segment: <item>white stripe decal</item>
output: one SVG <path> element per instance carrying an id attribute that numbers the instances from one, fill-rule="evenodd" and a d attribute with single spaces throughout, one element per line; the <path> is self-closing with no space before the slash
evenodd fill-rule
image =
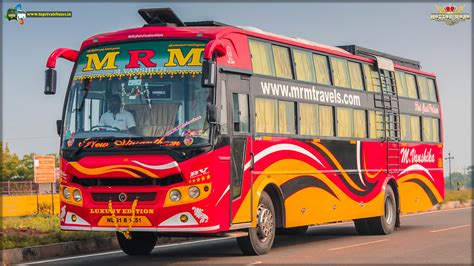
<path id="1" fill-rule="evenodd" d="M 217 206 L 225 194 L 229 191 L 230 187 L 230 186 L 229 184 L 219 199 L 215 205 L 216 206 Z"/>
<path id="2" fill-rule="evenodd" d="M 269 147 L 255 155 L 254 159 L 254 163 L 258 162 L 261 159 L 272 153 L 280 151 L 287 150 L 294 151 L 305 155 L 309 157 L 315 161 L 322 166 L 324 165 L 311 153 L 305 149 L 293 144 L 278 144 L 273 146 Z M 251 161 L 250 161 L 245 164 L 244 171 L 245 171 L 250 167 L 251 163 Z"/>
<path id="3" fill-rule="evenodd" d="M 399 176 L 407 172 L 415 170 L 419 170 L 425 172 L 431 179 L 434 183 L 434 178 L 432 176 L 426 168 L 419 164 L 414 164 L 412 165 L 411 165 L 402 171 L 399 175 Z"/>
<path id="4" fill-rule="evenodd" d="M 166 164 L 158 165 L 148 165 L 135 160 L 133 160 L 131 161 L 139 165 L 150 169 L 157 170 L 164 170 L 173 168 L 178 166 L 177 162 L 174 161 Z"/>
<path id="5" fill-rule="evenodd" d="M 362 177 L 361 169 L 360 164 L 360 141 L 357 141 L 356 149 L 357 157 L 356 155 L 357 167 L 358 173 L 360 180 L 365 187 L 366 185 Z"/>

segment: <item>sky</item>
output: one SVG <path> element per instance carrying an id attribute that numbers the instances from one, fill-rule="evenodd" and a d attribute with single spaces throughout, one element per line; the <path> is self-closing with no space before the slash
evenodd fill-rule
<path id="1" fill-rule="evenodd" d="M 142 26 L 144 22 L 136 11 L 141 8 L 171 7 L 183 21 L 213 20 L 236 26 L 251 26 L 283 35 L 303 38 L 331 45 L 345 45 L 352 44 L 420 61 L 424 71 L 437 73 L 443 115 L 445 140 L 444 152 L 455 157 L 452 165 L 453 171 L 462 171 L 464 167 L 472 164 L 471 146 L 472 94 L 472 21 L 465 22 L 452 26 L 430 20 L 430 13 L 437 12 L 433 3 L 358 3 L 354 2 L 344 3 L 192 3 L 95 3 L 91 2 L 75 3 L 51 3 L 27 2 L 22 4 L 25 11 L 72 11 L 73 18 L 26 18 L 24 26 L 14 22 L 4 21 L 2 34 L 3 92 L 2 112 L 3 141 L 7 143 L 11 151 L 21 155 L 32 152 L 40 154 L 57 153 L 59 149 L 59 138 L 56 134 L 55 120 L 60 119 L 69 75 L 73 66 L 71 62 L 58 59 L 58 93 L 54 96 L 43 95 L 45 65 L 47 57 L 55 48 L 64 47 L 78 49 L 84 39 L 95 34 Z M 2 17 L 9 7 L 14 7 L 17 2 L 3 3 Z M 473 7 L 467 2 L 463 12 L 471 13 Z"/>

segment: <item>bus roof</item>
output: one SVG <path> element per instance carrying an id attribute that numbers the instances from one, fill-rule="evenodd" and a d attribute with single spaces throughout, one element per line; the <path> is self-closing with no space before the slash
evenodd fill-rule
<path id="1" fill-rule="evenodd" d="M 81 49 L 94 45 L 118 42 L 134 40 L 143 40 L 161 38 L 173 38 L 208 39 L 210 40 L 222 38 L 229 34 L 234 33 L 241 34 L 252 37 L 259 38 L 284 44 L 348 58 L 371 63 L 376 61 L 370 58 L 351 53 L 339 47 L 332 46 L 319 43 L 300 38 L 289 37 L 265 31 L 252 27 L 235 27 L 212 21 L 205 21 L 203 22 L 185 22 L 186 26 L 156 25 L 146 25 L 142 27 L 123 30 L 95 35 L 85 40 L 81 45 Z M 425 72 L 415 68 L 400 64 L 395 59 L 395 68 L 402 70 L 434 77 L 434 73 Z"/>

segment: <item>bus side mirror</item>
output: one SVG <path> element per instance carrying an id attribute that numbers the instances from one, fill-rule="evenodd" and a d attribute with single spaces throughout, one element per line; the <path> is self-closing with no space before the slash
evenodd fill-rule
<path id="1" fill-rule="evenodd" d="M 216 106 L 210 103 L 208 103 L 207 106 L 207 119 L 209 123 L 215 123 L 217 120 L 216 116 L 217 110 Z"/>
<path id="2" fill-rule="evenodd" d="M 214 61 L 209 60 L 205 60 L 202 65 L 202 79 L 201 83 L 203 87 L 214 87 L 216 84 L 216 79 L 217 69 L 216 62 Z"/>
<path id="3" fill-rule="evenodd" d="M 61 136 L 62 132 L 62 120 L 56 120 L 56 128 L 58 136 Z"/>
<path id="4" fill-rule="evenodd" d="M 45 85 L 44 94 L 49 95 L 54 95 L 56 92 L 56 83 L 57 79 L 56 70 L 52 68 L 48 68 L 45 72 Z"/>

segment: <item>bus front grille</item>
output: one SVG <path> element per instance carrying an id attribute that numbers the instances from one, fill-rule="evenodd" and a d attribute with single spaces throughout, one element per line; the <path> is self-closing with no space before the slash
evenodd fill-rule
<path id="1" fill-rule="evenodd" d="M 93 200 L 97 202 L 109 202 L 107 201 L 111 200 L 114 202 L 122 201 L 123 202 L 130 202 L 135 200 L 136 199 L 141 202 L 144 201 L 154 201 L 156 197 L 156 193 L 154 192 L 146 192 L 142 193 L 91 193 Z M 124 194 L 127 196 L 125 197 L 122 196 L 122 200 L 121 201 L 119 196 L 120 194 Z"/>
<path id="2" fill-rule="evenodd" d="M 167 186 L 185 181 L 180 174 L 175 174 L 177 175 L 173 175 L 161 178 L 151 178 L 147 177 L 133 178 L 83 178 L 73 177 L 72 182 L 86 187 L 103 186 Z"/>

